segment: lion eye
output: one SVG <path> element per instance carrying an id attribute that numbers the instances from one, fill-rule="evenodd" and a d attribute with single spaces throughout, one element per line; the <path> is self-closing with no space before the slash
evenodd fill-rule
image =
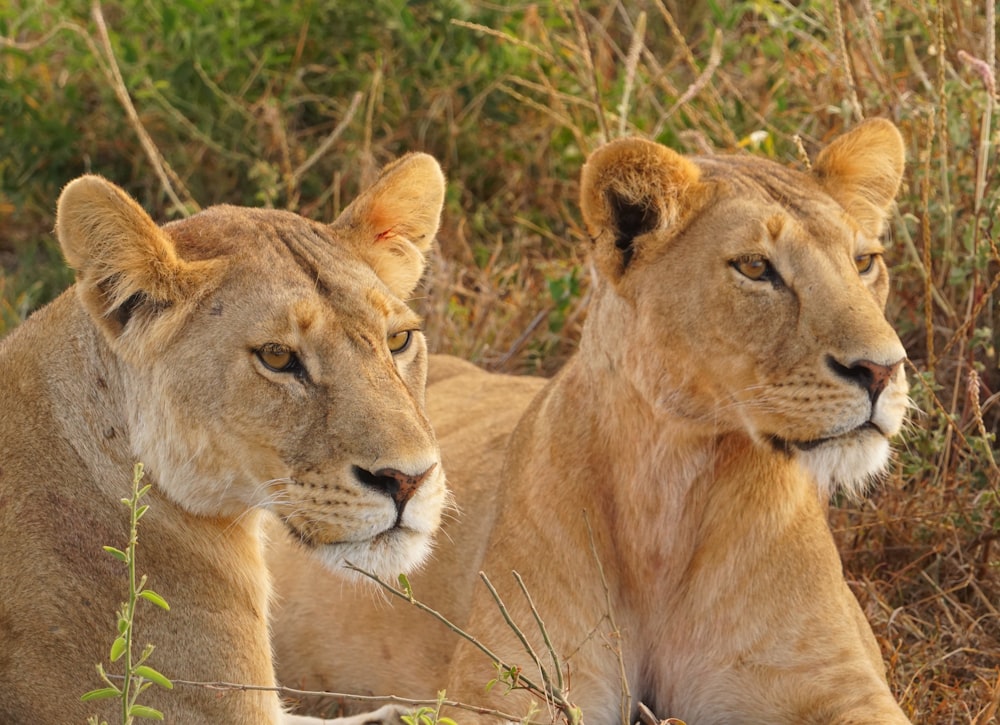
<path id="1" fill-rule="evenodd" d="M 277 344 L 268 344 L 257 350 L 256 355 L 263 365 L 270 370 L 274 372 L 291 372 L 297 369 L 298 365 L 298 359 L 293 351 L 285 346 Z"/>
<path id="2" fill-rule="evenodd" d="M 407 349 L 411 341 L 412 335 L 412 331 L 407 330 L 388 335 L 387 344 L 391 353 L 396 354 L 401 353 Z"/>
<path id="3" fill-rule="evenodd" d="M 876 256 L 875 254 L 863 254 L 854 256 L 854 261 L 857 271 L 861 274 L 866 274 L 873 268 Z"/>
<path id="4" fill-rule="evenodd" d="M 770 263 L 766 258 L 758 256 L 747 256 L 736 259 L 730 264 L 740 273 L 744 276 L 753 281 L 759 281 L 768 279 L 773 277 L 774 270 Z"/>

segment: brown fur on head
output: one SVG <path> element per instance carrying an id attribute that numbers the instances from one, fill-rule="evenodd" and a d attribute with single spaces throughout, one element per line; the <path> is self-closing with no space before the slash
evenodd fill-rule
<path id="1" fill-rule="evenodd" d="M 126 571 L 100 550 L 102 546 L 122 547 L 128 521 L 120 499 L 128 495 L 133 463 L 145 464 L 149 508 L 140 523 L 139 567 L 171 606 L 170 614 L 140 609 L 140 637 L 157 645 L 148 664 L 173 678 L 270 686 L 273 676 L 267 625 L 269 590 L 259 531 L 264 511 L 273 512 L 285 538 L 299 540 L 331 570 L 349 562 L 392 576 L 425 559 L 446 498 L 443 469 L 423 405 L 427 353 L 418 318 L 405 302 L 421 276 L 440 219 L 445 179 L 434 159 L 419 153 L 398 160 L 332 224 L 318 223 L 288 212 L 219 206 L 160 227 L 120 188 L 95 175 L 70 182 L 59 199 L 56 230 L 67 260 L 78 272 L 75 286 L 0 342 L 0 694 L 0 723 L 82 722 L 94 712 L 112 720 L 114 699 L 81 703 L 81 693 L 101 685 L 94 672 L 114 635 L 114 613 L 126 595 Z M 195 688 L 165 694 L 153 687 L 141 699 L 177 723 L 291 723 L 273 692 L 217 693 Z"/>
<path id="2" fill-rule="evenodd" d="M 882 314 L 889 283 L 878 236 L 901 176 L 899 133 L 886 122 L 869 122 L 831 144 L 809 174 L 752 156 L 686 157 L 641 138 L 616 141 L 592 153 L 582 173 L 581 204 L 601 282 L 594 291 L 578 352 L 552 381 L 488 374 L 453 358 L 431 359 L 428 406 L 459 508 L 428 565 L 409 579 L 415 597 L 445 614 L 530 680 L 552 652 L 562 662 L 562 696 L 579 707 L 587 723 L 635 722 L 640 700 L 660 716 L 706 725 L 765 723 L 773 725 L 903 725 L 908 722 L 886 684 L 878 644 L 844 578 L 821 503 L 821 492 L 837 485 L 856 492 L 887 463 L 889 437 L 899 430 L 907 405 L 902 346 Z M 293 549 L 278 545 L 268 553 L 282 600 L 274 629 L 280 676 L 288 686 L 430 698 L 444 688 L 450 698 L 537 721 L 569 719 L 517 689 L 496 686 L 497 664 L 407 604 L 380 602 L 327 578 Z M 537 657 L 530 657 L 478 579 L 485 572 Z M 492 721 L 463 710 L 454 717 L 463 723 Z"/>

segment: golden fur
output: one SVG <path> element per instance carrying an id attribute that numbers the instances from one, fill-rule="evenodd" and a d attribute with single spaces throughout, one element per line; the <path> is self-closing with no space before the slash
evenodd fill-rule
<path id="1" fill-rule="evenodd" d="M 415 154 L 396 162 L 330 226 L 286 212 L 220 206 L 159 228 L 123 191 L 99 177 L 85 176 L 67 185 L 58 204 L 57 233 L 67 260 L 77 271 L 76 285 L 0 342 L 0 723 L 84 722 L 91 713 L 113 722 L 118 716 L 111 701 L 80 703 L 80 694 L 101 685 L 94 666 L 107 660 L 117 610 L 127 594 L 125 568 L 100 548 L 125 545 L 128 513 L 119 502 L 130 490 L 133 462 L 142 461 L 152 486 L 139 530 L 138 569 L 171 605 L 170 613 L 140 605 L 136 641 L 157 645 L 149 663 L 170 678 L 272 686 L 274 679 L 267 629 L 269 583 L 262 555 L 261 517 L 274 510 L 331 568 L 346 558 L 387 573 L 410 568 L 425 556 L 446 492 L 437 446 L 423 408 L 427 350 L 416 318 L 403 301 L 419 279 L 437 228 L 445 183 L 435 160 Z M 283 713 L 274 692 L 222 692 L 181 686 L 169 693 L 153 687 L 140 699 L 176 723 L 256 724 L 305 721 Z"/>
<path id="2" fill-rule="evenodd" d="M 451 358 L 431 358 L 428 406 L 460 513 L 443 527 L 440 544 L 425 569 L 409 577 L 415 597 L 442 611 L 537 682 L 538 673 L 476 575 L 486 571 L 544 663 L 549 659 L 531 613 L 509 572 L 520 572 L 563 663 L 568 696 L 589 725 L 635 722 L 637 702 L 693 725 L 760 723 L 788 725 L 909 722 L 890 693 L 876 640 L 843 576 L 822 500 L 834 485 L 857 493 L 887 465 L 888 438 L 900 431 L 907 405 L 903 347 L 883 315 L 889 282 L 879 237 L 903 172 L 903 140 L 889 121 L 865 122 L 824 149 L 808 174 L 749 156 L 688 158 L 654 143 L 635 139 L 612 142 L 591 155 L 582 173 L 581 202 L 599 278 L 578 352 L 551 382 L 493 375 Z M 483 654 L 404 602 L 388 602 L 325 575 L 281 545 L 269 553 L 281 602 L 274 628 L 279 679 L 287 685 L 429 698 L 446 687 L 448 697 L 522 716 L 531 704 L 525 692 L 483 688 L 498 673 Z M 596 561 L 608 579 L 610 611 Z M 463 724 L 481 719 L 466 712 L 455 715 Z"/>

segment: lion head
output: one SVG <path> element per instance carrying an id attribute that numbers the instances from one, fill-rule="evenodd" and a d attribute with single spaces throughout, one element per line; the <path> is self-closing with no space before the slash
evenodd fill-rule
<path id="1" fill-rule="evenodd" d="M 288 212 L 218 206 L 159 228 L 122 190 L 94 175 L 69 183 L 58 204 L 57 231 L 69 263 L 78 271 L 77 296 L 127 372 L 120 380 L 132 457 L 143 462 L 161 490 L 187 511 L 202 516 L 236 517 L 255 506 L 273 510 L 298 537 L 333 565 L 345 560 L 380 571 L 408 570 L 425 556 L 445 498 L 444 477 L 435 440 L 423 410 L 427 352 L 418 318 L 404 302 L 419 280 L 437 228 L 443 196 L 443 178 L 435 160 L 416 153 L 387 168 L 376 184 L 327 226 Z"/>
<path id="2" fill-rule="evenodd" d="M 600 296 L 593 315 L 606 317 L 629 341 L 601 348 L 598 358 L 625 370 L 645 399 L 701 428 L 723 433 L 740 430 L 803 461 L 825 491 L 837 486 L 854 493 L 884 469 L 889 456 L 888 439 L 899 432 L 908 406 L 903 347 L 883 314 L 889 285 L 880 237 L 902 175 L 904 146 L 897 130 L 888 121 L 871 120 L 824 148 L 808 175 L 755 156 L 684 157 L 663 146 L 635 138 L 613 142 L 591 155 L 582 175 L 582 210 L 594 237 L 595 262 L 605 283 L 616 293 Z"/>

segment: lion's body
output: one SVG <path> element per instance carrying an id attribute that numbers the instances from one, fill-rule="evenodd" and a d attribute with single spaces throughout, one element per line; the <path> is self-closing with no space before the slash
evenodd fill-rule
<path id="1" fill-rule="evenodd" d="M 84 722 L 91 713 L 113 722 L 121 718 L 117 701 L 80 702 L 82 693 L 103 686 L 94 667 L 120 672 L 121 663 L 107 662 L 118 612 L 127 595 L 127 570 L 101 547 L 125 548 L 128 537 L 128 498 L 136 461 L 145 463 L 148 511 L 139 523 L 137 570 L 172 607 L 169 613 L 140 600 L 135 625 L 136 657 L 148 642 L 157 646 L 148 663 L 172 679 L 268 686 L 274 683 L 267 624 L 270 586 L 262 555 L 261 520 L 271 508 L 331 563 L 349 556 L 390 571 L 409 567 L 425 553 L 445 495 L 436 446 L 422 407 L 426 352 L 419 334 L 397 355 L 386 348 L 386 337 L 417 326 L 403 301 L 422 271 L 422 254 L 435 234 L 443 190 L 440 172 L 430 157 L 412 157 L 394 166 L 333 225 L 327 227 L 284 212 L 218 207 L 159 229 L 121 190 L 93 176 L 73 182 L 60 198 L 58 232 L 67 258 L 78 271 L 78 283 L 0 342 L 0 723 Z M 170 692 L 153 687 L 139 699 L 178 723 L 274 724 L 300 720 L 282 713 L 276 693 L 179 687 Z M 428 472 L 404 505 L 376 486 L 390 476 Z M 403 242 L 378 233 L 390 227 L 414 240 L 411 259 L 380 247 Z M 289 352 L 298 365 L 272 369 Z"/>
<path id="2" fill-rule="evenodd" d="M 833 143 L 808 175 L 753 158 L 686 159 L 650 142 L 620 140 L 594 153 L 583 172 L 582 211 L 594 238 L 593 259 L 599 276 L 578 352 L 551 382 L 510 379 L 470 369 L 449 358 L 431 358 L 428 408 L 460 514 L 444 525 L 438 549 L 424 570 L 409 576 L 414 596 L 449 616 L 536 684 L 542 678 L 477 577 L 484 570 L 549 672 L 552 659 L 510 570 L 520 573 L 562 663 L 566 694 L 590 725 L 635 722 L 637 702 L 693 725 L 908 723 L 888 688 L 876 639 L 845 579 L 823 509 L 827 491 L 836 486 L 857 491 L 888 462 L 888 438 L 900 431 L 907 403 L 902 346 L 882 314 L 889 284 L 878 238 L 900 180 L 904 156 L 898 132 L 887 122 L 870 122 Z M 381 603 L 368 591 L 346 587 L 298 568 L 295 552 L 278 547 L 269 553 L 279 595 L 296 601 L 293 618 L 280 611 L 275 630 L 279 679 L 288 684 L 433 698 L 436 693 L 521 717 L 529 708 L 529 696 L 499 684 L 484 693 L 497 671 L 484 654 L 400 601 Z M 393 654 L 358 665 L 363 653 Z M 455 715 L 462 722 L 479 721 L 467 712 Z"/>

